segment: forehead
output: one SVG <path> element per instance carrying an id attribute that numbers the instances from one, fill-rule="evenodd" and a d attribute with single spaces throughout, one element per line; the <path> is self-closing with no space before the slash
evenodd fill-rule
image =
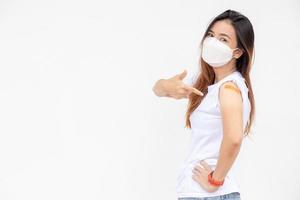
<path id="1" fill-rule="evenodd" d="M 231 37 L 229 38 L 235 38 L 235 32 L 234 28 L 231 24 L 229 20 L 223 20 L 215 22 L 213 26 L 212 26 L 210 30 L 214 32 L 214 34 L 218 35 L 223 33 L 224 34 L 228 35 L 229 36 Z"/>

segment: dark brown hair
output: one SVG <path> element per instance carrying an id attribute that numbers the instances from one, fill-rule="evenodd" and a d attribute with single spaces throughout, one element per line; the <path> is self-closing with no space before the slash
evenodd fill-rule
<path id="1" fill-rule="evenodd" d="M 212 27 L 217 21 L 225 20 L 229 20 L 232 26 L 234 27 L 237 39 L 237 47 L 245 52 L 237 59 L 236 64 L 237 71 L 241 73 L 245 80 L 248 88 L 248 95 L 251 105 L 250 118 L 246 126 L 244 134 L 248 135 L 250 133 L 250 129 L 254 119 L 255 105 L 254 97 L 252 89 L 251 82 L 249 74 L 252 66 L 252 61 L 254 50 L 254 33 L 252 25 L 248 18 L 236 11 L 231 10 L 227 10 L 216 17 L 215 17 L 209 25 L 201 41 L 201 45 L 202 47 L 203 41 Z M 187 110 L 186 115 L 186 122 L 185 127 L 191 128 L 190 117 L 191 113 L 199 106 L 202 100 L 206 95 L 208 86 L 214 83 L 215 78 L 215 74 L 213 70 L 200 56 L 199 63 L 201 67 L 200 70 L 200 74 L 198 78 L 192 86 L 196 88 L 204 93 L 204 96 L 200 96 L 196 94 L 192 93 L 189 97 L 189 101 Z"/>

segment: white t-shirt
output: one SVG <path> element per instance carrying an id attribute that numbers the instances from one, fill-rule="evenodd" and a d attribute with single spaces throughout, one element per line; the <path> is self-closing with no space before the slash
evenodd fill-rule
<path id="1" fill-rule="evenodd" d="M 208 92 L 200 104 L 190 116 L 191 128 L 191 134 L 187 157 L 181 166 L 178 173 L 176 189 L 177 193 L 177 197 L 208 197 L 226 194 L 233 192 L 241 192 L 235 176 L 235 166 L 236 162 L 235 161 L 227 174 L 223 185 L 215 192 L 208 192 L 199 185 L 192 177 L 193 173 L 192 170 L 197 162 L 204 160 L 209 164 L 212 169 L 215 169 L 219 155 L 219 152 L 222 140 L 223 132 L 223 128 L 218 95 L 220 86 L 226 81 L 232 81 L 237 84 L 242 94 L 243 102 L 243 128 L 245 129 L 248 120 L 249 120 L 251 105 L 248 96 L 248 89 L 244 79 L 240 72 L 236 71 L 228 75 L 216 83 L 208 86 Z M 198 74 L 187 77 L 182 81 L 191 86 L 196 81 Z"/>

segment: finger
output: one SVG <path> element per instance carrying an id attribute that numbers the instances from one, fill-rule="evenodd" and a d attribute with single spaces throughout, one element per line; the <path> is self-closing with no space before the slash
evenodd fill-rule
<path id="1" fill-rule="evenodd" d="M 185 88 L 180 88 L 178 91 L 179 94 L 184 95 L 188 92 L 190 92 Z"/>
<path id="2" fill-rule="evenodd" d="M 187 98 L 186 95 L 177 95 L 172 98 L 178 99 L 178 100 L 183 98 Z"/>
<path id="3" fill-rule="evenodd" d="M 194 169 L 200 173 L 203 173 L 204 169 L 201 165 L 196 164 L 194 168 Z"/>
<path id="4" fill-rule="evenodd" d="M 187 70 L 185 69 L 183 72 L 178 75 L 178 78 L 182 80 L 183 79 L 185 78 L 187 74 Z"/>
<path id="5" fill-rule="evenodd" d="M 184 84 L 183 87 L 185 90 L 192 92 L 192 88 L 194 88 L 188 85 Z"/>
<path id="6" fill-rule="evenodd" d="M 202 178 L 201 180 L 201 178 L 202 177 L 196 174 L 194 174 L 193 173 L 192 178 L 199 183 L 201 183 Z"/>
<path id="7" fill-rule="evenodd" d="M 211 167 L 203 160 L 201 161 L 200 162 L 200 163 L 205 169 L 210 171 L 211 169 Z"/>
<path id="8" fill-rule="evenodd" d="M 178 99 L 183 99 L 188 97 L 185 96 L 181 96 L 183 95 L 179 96 L 178 95 Z"/>
<path id="9" fill-rule="evenodd" d="M 200 183 L 199 177 L 196 175 L 192 175 L 192 179 L 197 182 Z"/>
<path id="10" fill-rule="evenodd" d="M 186 98 L 190 98 L 190 96 L 193 92 L 189 90 L 186 90 Z"/>
<path id="11" fill-rule="evenodd" d="M 202 92 L 195 88 L 187 85 L 185 85 L 184 88 L 190 92 L 196 93 L 197 94 L 201 96 L 205 95 L 202 93 Z"/>
<path id="12" fill-rule="evenodd" d="M 182 96 L 182 98 L 190 98 L 191 93 L 193 93 L 189 88 L 183 87 L 184 88 L 180 88 L 182 89 L 178 91 L 178 94 Z"/>
<path id="13" fill-rule="evenodd" d="M 192 175 L 193 180 L 194 180 L 203 187 L 204 187 L 204 184 L 203 184 L 205 181 L 202 176 Z"/>
<path id="14" fill-rule="evenodd" d="M 190 94 L 192 93 L 190 89 L 184 88 L 183 88 L 185 92 L 184 91 L 184 96 L 187 98 L 189 98 Z"/>
<path id="15" fill-rule="evenodd" d="M 201 176 L 201 172 L 199 170 L 195 169 L 192 170 L 192 171 L 195 175 L 200 176 Z"/>
<path id="16" fill-rule="evenodd" d="M 193 87 L 192 89 L 192 93 L 193 92 L 201 96 L 205 95 L 203 93 L 197 89 Z"/>

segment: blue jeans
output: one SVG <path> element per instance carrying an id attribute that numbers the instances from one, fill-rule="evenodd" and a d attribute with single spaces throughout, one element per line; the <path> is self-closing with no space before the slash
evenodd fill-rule
<path id="1" fill-rule="evenodd" d="M 238 192 L 234 192 L 232 193 L 226 194 L 218 196 L 208 197 L 183 197 L 177 199 L 179 200 L 241 200 L 240 195 L 240 193 Z"/>

